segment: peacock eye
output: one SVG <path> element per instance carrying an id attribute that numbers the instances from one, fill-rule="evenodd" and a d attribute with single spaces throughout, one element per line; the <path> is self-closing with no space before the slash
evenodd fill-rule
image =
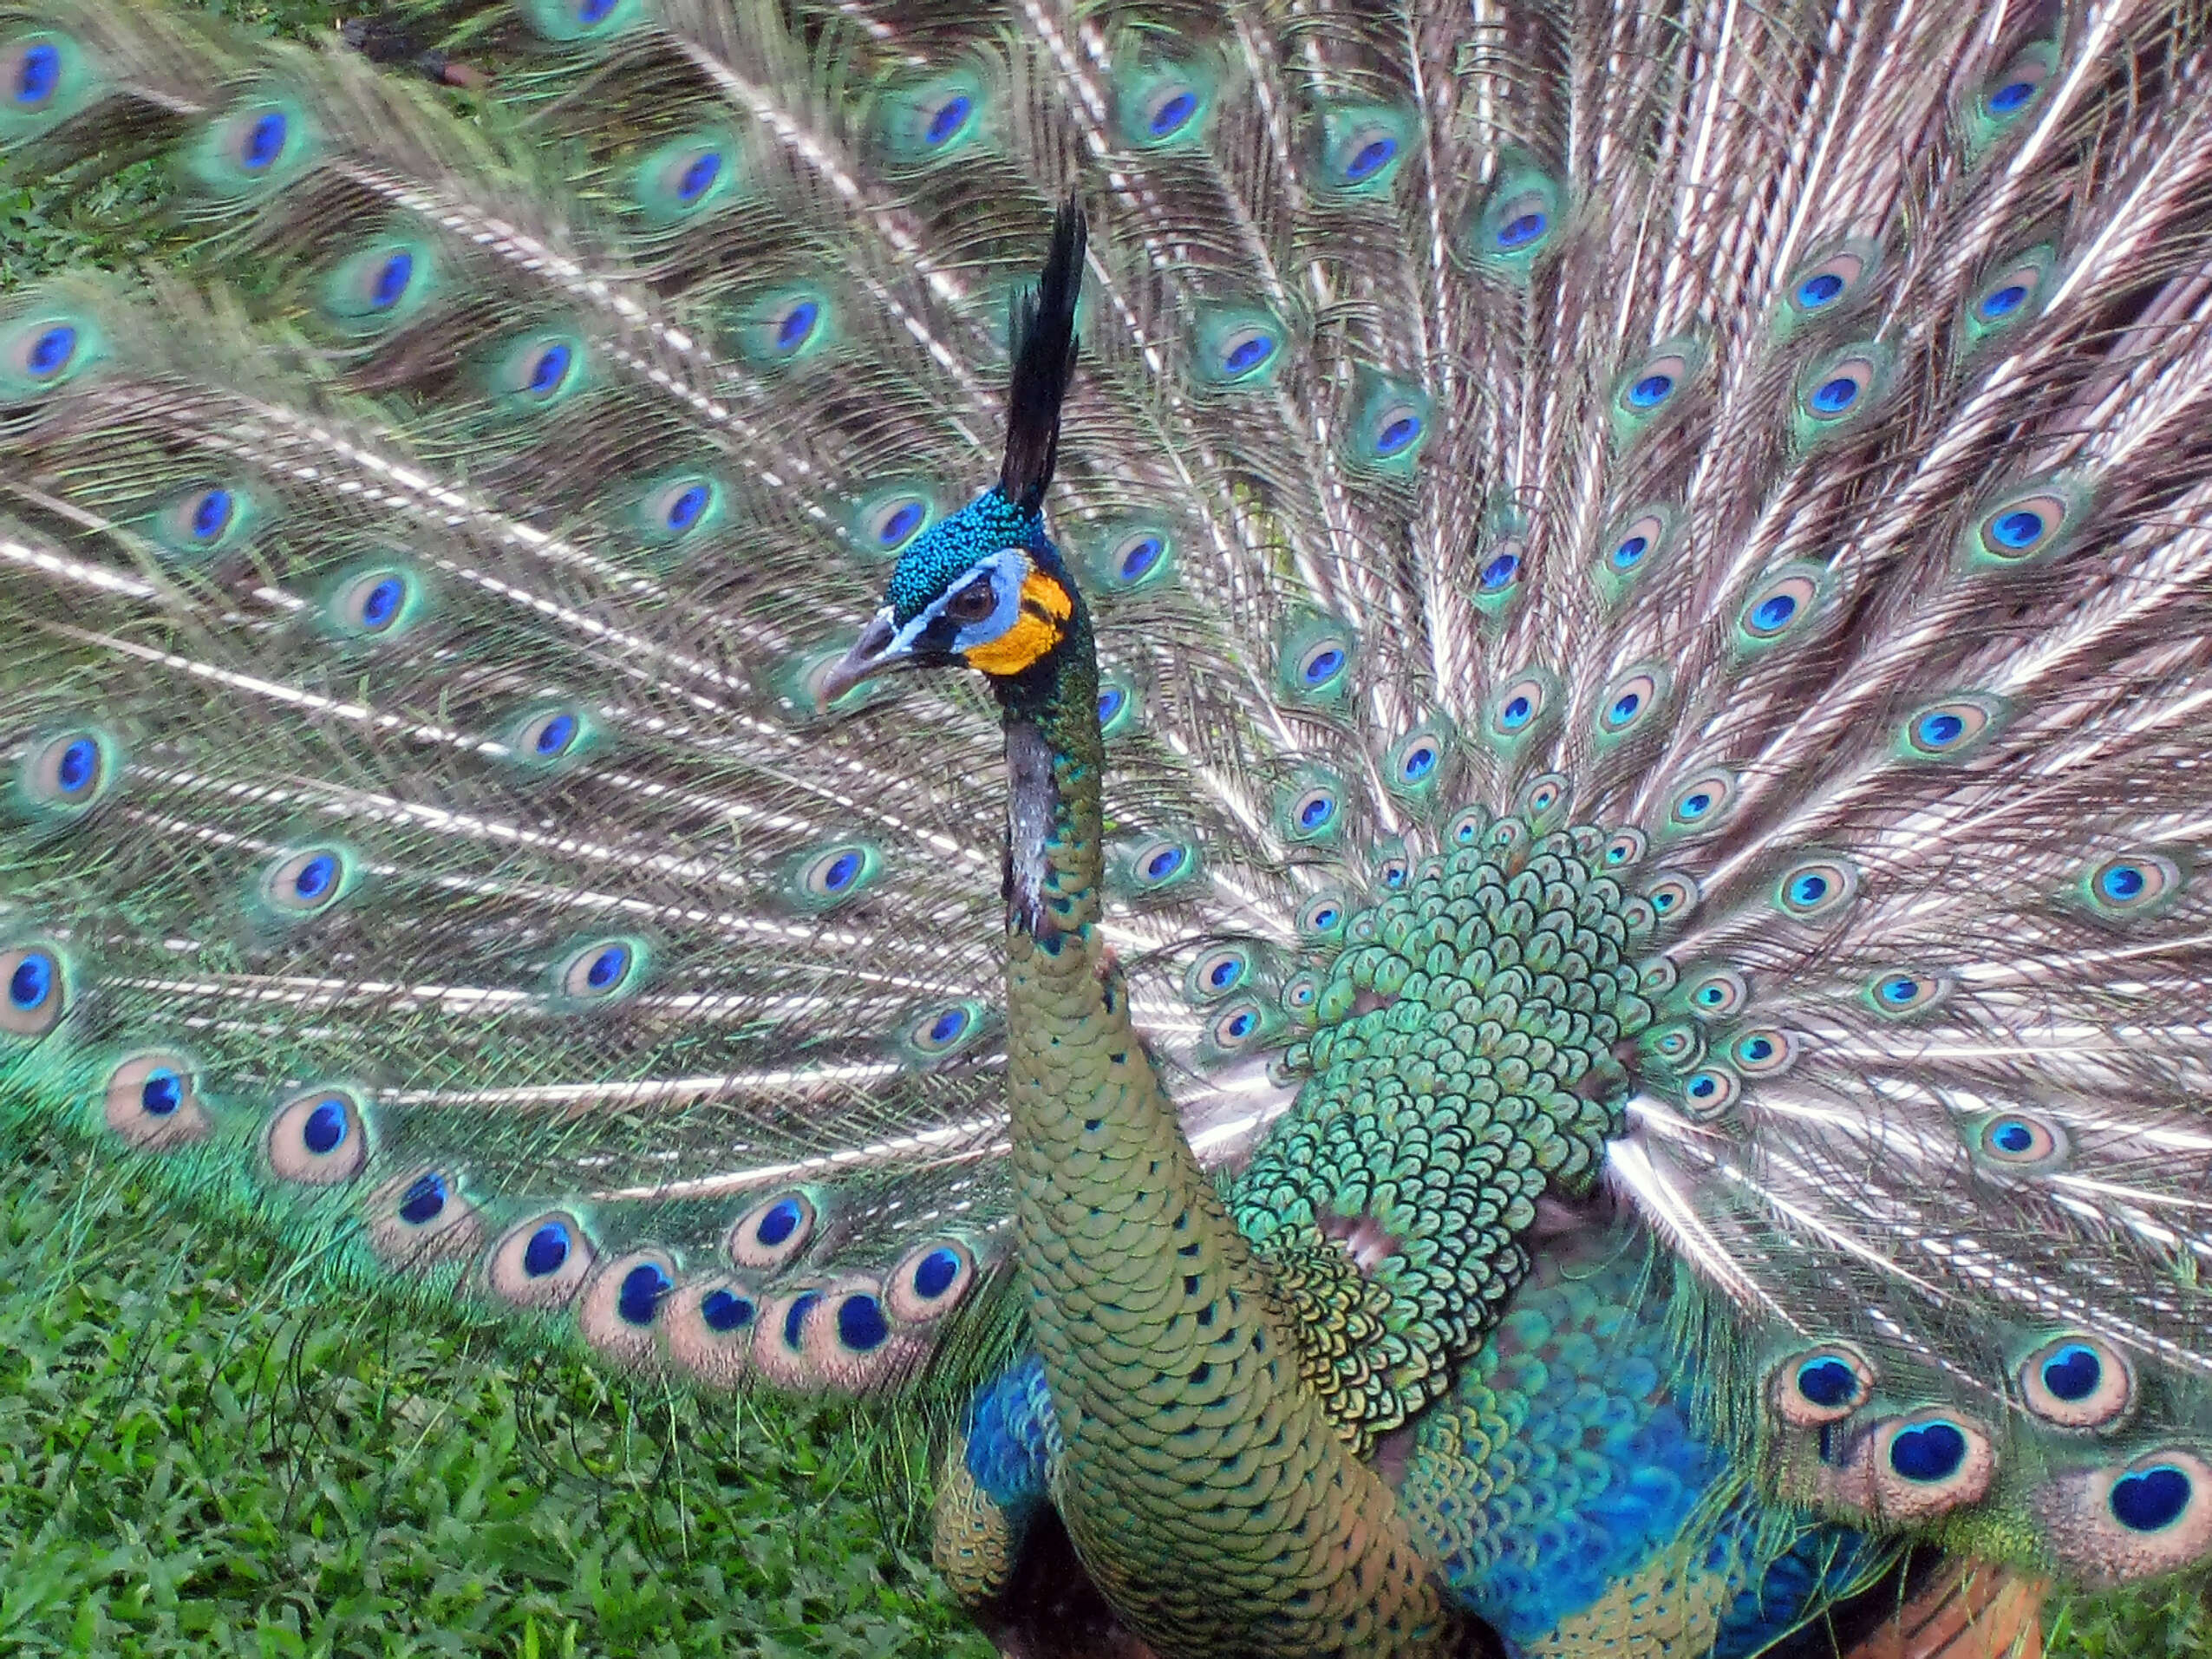
<path id="1" fill-rule="evenodd" d="M 1732 1105 L 1739 1091 L 1738 1081 L 1725 1070 L 1707 1066 L 1690 1074 L 1682 1085 L 1683 1105 L 1687 1114 L 1698 1120 L 1709 1120 L 1719 1116 Z"/>
<path id="2" fill-rule="evenodd" d="M 316 846 L 296 851 L 283 858 L 262 877 L 261 888 L 264 898 L 278 913 L 295 917 L 317 914 L 336 902 L 344 893 L 353 876 L 349 860 L 340 848 Z"/>
<path id="3" fill-rule="evenodd" d="M 1607 869 L 1626 868 L 1640 861 L 1648 848 L 1648 837 L 1641 830 L 1630 827 L 1615 833 L 1605 845 L 1602 856 Z"/>
<path id="4" fill-rule="evenodd" d="M 92 805 L 106 793 L 114 772 L 113 744 L 99 731 L 79 729 L 65 732 L 33 748 L 17 772 L 21 786 L 28 797 L 41 806 L 79 811 Z"/>
<path id="5" fill-rule="evenodd" d="M 0 953 L 0 980 L 6 983 L 6 998 L 0 1004 L 0 1033 L 20 1037 L 41 1037 L 59 1022 L 68 1001 L 64 971 L 55 950 L 43 944 L 29 944 Z"/>
<path id="6" fill-rule="evenodd" d="M 63 80 L 64 62 L 61 49 L 53 41 L 35 37 L 17 43 L 8 54 L 0 56 L 0 63 L 9 62 L 13 73 L 7 77 L 11 103 L 19 110 L 36 110 L 50 101 Z"/>
<path id="7" fill-rule="evenodd" d="M 1145 135 L 1155 141 L 1168 140 L 1184 129 L 1198 110 L 1198 98 L 1195 90 L 1186 86 L 1170 84 L 1157 88 L 1148 101 L 1144 114 Z"/>
<path id="8" fill-rule="evenodd" d="M 574 950 L 556 966 L 552 979 L 560 995 L 580 1003 L 604 1003 L 617 1000 L 635 990 L 643 976 L 643 954 L 637 941 L 617 937 L 593 940 Z"/>
<path id="9" fill-rule="evenodd" d="M 1857 407 L 1863 398 L 1874 389 L 1880 375 L 1877 362 L 1865 356 L 1848 355 L 1825 366 L 1810 378 L 1801 395 L 1802 409 L 1815 421 L 1837 421 Z"/>
<path id="10" fill-rule="evenodd" d="M 401 632 L 417 606 L 418 587 L 409 572 L 387 567 L 360 572 L 343 582 L 329 600 L 325 613 L 342 630 L 364 638 Z"/>
<path id="11" fill-rule="evenodd" d="M 570 709 L 546 708 L 517 724 L 509 741 L 513 752 L 525 761 L 541 766 L 561 761 L 582 749 L 591 731 L 582 711 Z"/>
<path id="12" fill-rule="evenodd" d="M 989 578 L 971 583 L 953 595 L 946 604 L 946 612 L 956 621 L 969 624 L 988 620 L 997 610 L 997 595 Z"/>

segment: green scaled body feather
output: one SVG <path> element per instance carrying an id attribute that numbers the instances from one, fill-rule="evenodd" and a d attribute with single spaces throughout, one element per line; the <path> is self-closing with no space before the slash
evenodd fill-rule
<path id="1" fill-rule="evenodd" d="M 0 1111 L 16 1133 L 83 1147 L 208 1228 L 277 1239 L 286 1305 L 480 1310 L 514 1348 L 714 1398 L 755 1388 L 869 1400 L 893 1465 L 938 1447 L 939 1558 L 1000 1619 L 1054 1510 L 1114 1619 L 1164 1652 L 1439 1650 L 1455 1618 L 1526 1651 L 1745 1655 L 1865 1584 L 1909 1542 L 2090 1585 L 2189 1571 L 2212 1553 L 2204 898 L 2204 130 L 2212 22 L 2196 6 L 1027 5 L 565 0 L 422 8 L 354 49 L 248 39 L 186 10 L 59 0 L 0 13 L 0 153 L 42 200 L 99 201 L 160 170 L 157 268 L 60 272 L 0 302 Z M 923 653 L 991 673 L 853 682 L 839 662 L 884 604 L 904 628 L 1000 555 L 1031 562 L 995 638 Z M 1045 225 L 1072 193 L 1090 218 L 1067 318 L 1081 362 L 1047 433 L 1016 361 Z M 1036 775 L 1066 787 L 1052 865 L 1081 961 L 1036 958 Z M 1265 1382 L 1200 1356 L 1197 1308 L 1244 1306 L 1276 1346 Z M 1573 1517 L 1619 1547 L 1582 1590 L 1515 1576 Z M 1029 770 L 1002 722 L 1040 639 L 1060 691 Z M 1160 1196 L 1203 1221 L 1202 1270 L 1180 1268 Z M 1620 1236 L 1652 1276 L 1572 1288 Z M 1758 1582 L 1803 1570 L 1804 1594 L 1747 1610 Z M 1641 1595 L 1669 1609 L 1667 1634 L 1619 1625 Z M 1250 1474 L 1254 1424 L 1296 1450 Z M 1620 1394 L 1601 1423 L 1563 1380 Z"/>

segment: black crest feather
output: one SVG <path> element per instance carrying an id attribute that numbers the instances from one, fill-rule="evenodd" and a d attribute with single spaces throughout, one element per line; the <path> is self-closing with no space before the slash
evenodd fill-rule
<path id="1" fill-rule="evenodd" d="M 1073 326 L 1086 249 L 1086 221 L 1080 202 L 1072 195 L 1056 213 L 1050 250 L 1036 288 L 1022 290 L 1014 301 L 1012 335 L 1015 358 L 1008 402 L 1008 428 L 999 488 L 1003 494 L 1030 510 L 1037 506 L 1054 477 L 1062 406 L 1079 354 Z"/>

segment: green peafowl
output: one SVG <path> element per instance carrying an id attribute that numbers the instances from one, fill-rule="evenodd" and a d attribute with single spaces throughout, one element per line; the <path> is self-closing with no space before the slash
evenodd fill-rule
<path id="1" fill-rule="evenodd" d="M 1836 1652 L 1852 1609 L 1910 1598 L 1933 1547 L 1981 1573 L 2104 1584 L 2187 1570 L 2212 1555 L 2212 1156 L 2207 703 L 2212 656 L 2212 7 L 1556 0 L 1094 3 L 1048 0 L 455 0 L 303 50 L 129 0 L 24 0 L 0 28 L 0 139 L 17 173 L 86 190 L 160 153 L 182 189 L 166 269 L 62 274 L 0 306 L 0 693 L 7 761 L 0 1101 L 14 1123 L 102 1148 L 209 1226 L 271 1232 L 300 1255 L 295 1296 L 500 1310 L 516 1342 L 690 1388 L 856 1394 L 936 1432 L 935 1558 L 1010 1651 L 1660 1659 Z"/>

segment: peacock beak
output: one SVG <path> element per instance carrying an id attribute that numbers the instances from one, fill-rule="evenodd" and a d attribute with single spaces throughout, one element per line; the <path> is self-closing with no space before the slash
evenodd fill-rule
<path id="1" fill-rule="evenodd" d="M 832 702 L 861 683 L 884 671 L 915 665 L 911 639 L 902 640 L 888 606 L 879 611 L 847 653 L 822 676 L 819 693 L 824 704 Z"/>

